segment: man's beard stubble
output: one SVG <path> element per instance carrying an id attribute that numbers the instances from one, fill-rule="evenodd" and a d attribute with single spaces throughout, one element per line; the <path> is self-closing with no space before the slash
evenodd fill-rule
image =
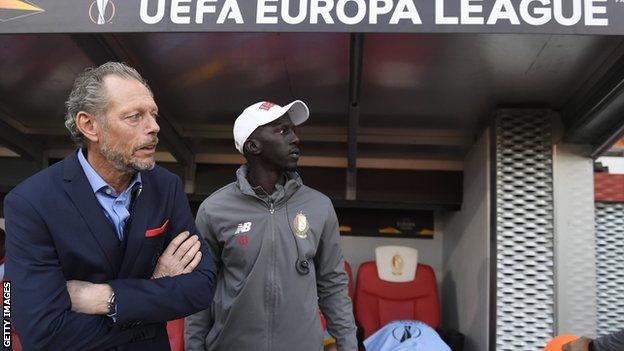
<path id="1" fill-rule="evenodd" d="M 108 145 L 107 140 L 109 138 L 104 138 L 102 142 L 100 150 L 102 154 L 111 165 L 120 172 L 129 173 L 134 173 L 143 171 L 152 170 L 155 166 L 154 160 L 142 161 L 131 156 L 129 160 L 125 160 L 123 153 Z M 133 148 L 131 155 L 140 149 L 149 145 L 156 144 L 158 143 L 158 137 L 154 136 L 149 142 L 143 143 Z"/>

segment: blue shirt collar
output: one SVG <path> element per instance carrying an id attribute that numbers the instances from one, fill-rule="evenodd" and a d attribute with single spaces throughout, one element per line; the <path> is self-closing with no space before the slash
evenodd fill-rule
<path id="1" fill-rule="evenodd" d="M 109 188 L 111 189 L 115 197 L 120 195 L 115 193 L 115 191 L 109 184 L 104 181 L 101 177 L 93 168 L 89 163 L 85 157 L 82 149 L 78 149 L 78 159 L 81 166 L 85 174 L 94 193 L 96 193 L 101 190 Z M 142 183 L 141 178 L 140 172 L 136 172 L 128 188 L 124 192 L 134 188 Z"/>

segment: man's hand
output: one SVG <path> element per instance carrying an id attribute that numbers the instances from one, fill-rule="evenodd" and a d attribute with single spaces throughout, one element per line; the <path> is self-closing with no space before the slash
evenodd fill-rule
<path id="1" fill-rule="evenodd" d="M 113 290 L 108 284 L 96 284 L 84 281 L 75 280 L 67 281 L 67 288 L 72 304 L 71 310 L 75 312 L 97 315 L 103 315 L 109 313 L 108 301 L 112 294 Z"/>
<path id="2" fill-rule="evenodd" d="M 186 231 L 181 233 L 172 240 L 159 259 L 151 279 L 175 276 L 192 272 L 201 260 L 202 254 L 200 250 L 201 243 L 197 235 L 190 236 L 190 232 Z"/>
<path id="3" fill-rule="evenodd" d="M 562 350 L 565 351 L 588 351 L 589 349 L 589 344 L 592 340 L 588 338 L 584 337 L 582 337 L 578 339 L 568 343 L 564 345 L 563 346 Z"/>

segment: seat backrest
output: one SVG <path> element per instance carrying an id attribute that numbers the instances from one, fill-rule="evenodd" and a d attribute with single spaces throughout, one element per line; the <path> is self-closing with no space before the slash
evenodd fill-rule
<path id="1" fill-rule="evenodd" d="M 345 270 L 347 274 L 348 278 L 348 293 L 349 297 L 353 300 L 354 296 L 353 281 L 353 275 L 351 266 L 348 261 L 345 260 Z"/>
<path id="2" fill-rule="evenodd" d="M 401 283 L 384 281 L 379 278 L 375 261 L 361 263 L 357 275 L 357 284 L 355 294 L 355 313 L 358 323 L 364 328 L 364 337 L 366 338 L 385 325 L 396 320 L 416 320 L 421 321 L 435 329 L 439 328 L 440 318 L 439 303 L 437 291 L 437 282 L 432 268 L 428 265 L 418 264 L 414 281 Z"/>
<path id="3" fill-rule="evenodd" d="M 391 245 L 387 245 L 385 246 L 378 246 L 375 250 L 375 261 L 377 266 L 377 270 L 379 278 L 385 281 L 394 282 L 409 282 L 414 280 L 418 259 L 418 251 L 411 247 Z"/>
<path id="4" fill-rule="evenodd" d="M 12 338 L 12 342 L 11 349 L 14 351 L 20 351 L 22 350 L 22 346 L 18 336 L 15 330 L 13 328 L 11 331 Z"/>

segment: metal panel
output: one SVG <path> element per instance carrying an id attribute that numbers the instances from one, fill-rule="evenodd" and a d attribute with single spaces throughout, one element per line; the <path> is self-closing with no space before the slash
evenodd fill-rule
<path id="1" fill-rule="evenodd" d="M 525 35 L 483 35 L 395 34 L 367 33 L 364 51 L 364 69 L 362 82 L 361 127 L 398 126 L 407 127 L 452 128 L 466 130 L 477 130 L 483 118 L 491 115 L 492 110 L 498 106 L 537 106 L 560 110 L 569 100 L 571 95 L 585 83 L 604 62 L 606 57 L 623 40 L 617 37 Z"/>
<path id="2" fill-rule="evenodd" d="M 606 59 L 622 42 L 623 38 L 607 36 L 481 34 L 395 34 L 367 33 L 362 62 L 359 144 L 395 143 L 416 145 L 429 130 L 467 134 L 472 145 L 472 139 L 496 106 L 541 106 L 560 111 L 577 90 L 597 73 L 597 67 L 610 66 Z M 125 52 L 122 56 L 141 64 L 141 73 L 150 78 L 149 82 L 158 98 L 157 103 L 169 112 L 169 120 L 187 143 L 194 143 L 188 134 L 205 139 L 205 131 L 212 132 L 215 125 L 226 126 L 227 137 L 231 142 L 231 124 L 245 106 L 265 98 L 284 104 L 298 97 L 307 102 L 312 112 L 312 118 L 304 127 L 333 129 L 346 136 L 349 90 L 349 35 L 341 33 L 125 33 L 113 35 Z M 94 62 L 88 56 L 67 35 L 0 35 L 0 46 L 3 56 L 0 62 L 0 95 L 4 97 L 0 109 L 13 119 L 10 123 L 25 134 L 67 135 L 62 123 L 64 110 L 63 105 L 75 76 Z M 370 130 L 402 129 L 405 134 L 368 135 Z M 438 149 L 442 158 L 460 152 L 463 158 L 466 149 L 454 148 Z M 365 156 L 367 146 L 358 144 L 358 154 Z M 43 52 L 48 60 L 40 63 Z"/>
<path id="3" fill-rule="evenodd" d="M 597 329 L 598 335 L 602 335 L 620 330 L 624 324 L 624 203 L 609 203 L 597 202 L 595 215 L 596 221 L 596 253 L 597 299 Z"/>
<path id="4" fill-rule="evenodd" d="M 149 83 L 160 91 L 164 103 L 175 108 L 176 122 L 184 130 L 195 130 L 187 123 L 221 123 L 230 125 L 244 108 L 258 101 L 266 99 L 285 104 L 295 99 L 302 99 L 308 104 L 316 125 L 320 123 L 332 126 L 346 124 L 349 70 L 349 35 L 330 33 L 285 33 L 281 34 L 223 33 L 213 34 L 203 33 L 153 33 L 149 34 L 129 34 L 116 36 L 133 55 L 140 59 L 146 74 L 152 78 Z"/>
<path id="5" fill-rule="evenodd" d="M 502 110 L 497 113 L 495 126 L 496 136 L 496 251 L 497 255 L 496 294 L 496 351 L 540 350 L 554 334 L 553 230 L 552 145 L 551 120 L 548 110 Z"/>
<path id="6" fill-rule="evenodd" d="M 24 133 L 28 133 L 30 128 L 53 128 L 64 129 L 63 122 L 65 110 L 64 103 L 71 89 L 75 77 L 87 67 L 91 65 L 91 61 L 78 49 L 68 36 L 56 35 L 19 35 L 15 36 L 0 36 L 0 105 L 0 109 L 14 120 L 10 121 L 3 117 L 5 121 Z"/>

